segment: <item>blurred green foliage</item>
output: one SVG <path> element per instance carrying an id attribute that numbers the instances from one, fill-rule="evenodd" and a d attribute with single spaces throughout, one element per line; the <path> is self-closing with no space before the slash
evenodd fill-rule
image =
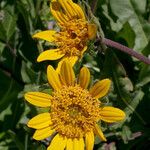
<path id="1" fill-rule="evenodd" d="M 56 66 L 57 63 L 51 61 L 37 64 L 36 59 L 39 53 L 49 45 L 43 41 L 37 41 L 32 39 L 32 35 L 40 30 L 46 30 L 52 28 L 55 23 L 49 11 L 49 0 L 1 0 L 0 5 L 0 97 L 0 149 L 5 150 L 46 150 L 47 141 L 43 141 L 37 142 L 32 139 L 33 131 L 26 126 L 27 121 L 38 113 L 44 111 L 40 108 L 37 108 L 25 102 L 23 96 L 26 91 L 40 91 L 48 88 L 46 76 L 46 68 L 48 64 Z M 112 87 L 109 95 L 102 100 L 103 103 L 108 102 L 109 105 L 113 105 L 122 109 L 126 112 L 127 117 L 124 122 L 109 125 L 103 124 L 103 129 L 108 141 L 104 143 L 96 139 L 94 150 L 113 150 L 117 149 L 126 150 L 134 149 L 139 150 L 147 150 L 150 146 L 150 119 L 149 115 L 150 111 L 150 66 L 138 61 L 130 56 L 117 50 L 108 48 L 106 51 L 102 51 L 98 43 L 93 43 L 93 40 L 89 45 L 89 50 L 82 59 L 75 67 L 76 73 L 78 73 L 79 68 L 84 65 L 90 68 L 92 76 L 93 82 L 97 79 L 100 79 L 108 77 L 112 79 Z M 108 38 L 123 44 L 136 50 L 147 56 L 150 56 L 150 0 L 98 0 L 95 11 L 95 15 L 100 22 L 101 26 L 106 38 Z M 92 5 L 95 0 L 90 0 L 88 4 Z"/>

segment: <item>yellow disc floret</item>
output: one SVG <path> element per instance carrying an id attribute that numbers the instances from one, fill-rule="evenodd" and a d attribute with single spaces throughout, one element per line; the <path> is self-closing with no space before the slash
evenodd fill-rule
<path id="1" fill-rule="evenodd" d="M 76 86 L 63 87 L 60 91 L 53 92 L 53 98 L 51 101 L 51 117 L 53 124 L 54 129 L 60 134 L 63 135 L 68 138 L 79 138 L 84 137 L 86 133 L 92 130 L 93 130 L 94 125 L 99 119 L 99 108 L 100 102 L 96 99 L 92 98 L 88 91 L 76 85 Z"/>
<path id="2" fill-rule="evenodd" d="M 88 25 L 86 21 L 83 21 L 80 19 L 76 20 L 72 20 L 62 25 L 62 27 L 61 31 L 56 34 L 55 37 L 55 42 L 58 47 L 62 53 L 68 56 L 77 56 L 81 57 L 84 48 L 87 44 L 88 38 Z"/>

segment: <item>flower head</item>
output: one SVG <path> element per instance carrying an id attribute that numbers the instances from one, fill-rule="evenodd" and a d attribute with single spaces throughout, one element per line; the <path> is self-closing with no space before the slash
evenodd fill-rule
<path id="1" fill-rule="evenodd" d="M 33 138 L 37 140 L 42 140 L 45 138 L 52 136 L 52 140 L 47 150 L 60 149 L 72 150 L 71 149 L 77 150 L 81 149 L 92 150 L 94 145 L 94 134 L 97 134 L 101 140 L 106 141 L 106 139 L 101 129 L 97 123 L 101 120 L 106 122 L 111 123 L 123 120 L 125 117 L 125 113 L 120 109 L 109 106 L 102 106 L 101 102 L 98 99 L 106 95 L 109 89 L 111 82 L 109 79 L 104 79 L 95 83 L 88 91 L 88 88 L 90 80 L 90 73 L 87 67 L 83 67 L 80 71 L 79 76 L 77 80 L 76 80 L 74 72 L 71 65 L 67 61 L 63 61 L 59 74 L 52 66 L 48 66 L 47 73 L 49 83 L 54 90 L 51 95 L 45 93 L 39 92 L 29 92 L 25 94 L 25 99 L 32 104 L 41 107 L 50 107 L 50 112 L 40 114 L 31 119 L 28 123 L 29 127 L 36 129 Z"/>
<path id="2" fill-rule="evenodd" d="M 84 13 L 80 6 L 75 3 L 72 2 L 72 0 L 52 0 L 51 3 L 50 8 L 51 12 L 57 21 L 59 26 L 61 28 L 59 32 L 52 30 L 43 31 L 33 35 L 34 38 L 38 38 L 52 42 L 56 45 L 57 48 L 48 50 L 45 51 L 40 54 L 37 60 L 39 62 L 47 60 L 54 60 L 61 59 L 61 61 L 59 62 L 57 70 L 61 70 L 60 69 L 62 62 L 62 61 L 66 60 L 70 62 L 73 66 L 78 59 L 82 57 L 83 53 L 87 50 L 87 43 L 89 39 L 93 39 L 95 37 L 96 33 L 96 25 L 88 23 L 88 22 L 85 17 Z"/>

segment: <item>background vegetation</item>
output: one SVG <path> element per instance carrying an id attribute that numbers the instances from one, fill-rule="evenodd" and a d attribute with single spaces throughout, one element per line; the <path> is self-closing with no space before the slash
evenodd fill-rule
<path id="1" fill-rule="evenodd" d="M 48 88 L 46 76 L 46 68 L 48 64 L 56 66 L 57 62 L 50 61 L 42 63 L 37 63 L 36 59 L 39 53 L 49 45 L 43 41 L 32 40 L 32 35 L 40 30 L 44 30 L 51 29 L 55 23 L 49 11 L 49 0 L 1 0 L 0 3 L 0 150 L 46 150 L 47 141 L 43 141 L 37 142 L 32 139 L 33 131 L 26 126 L 27 121 L 38 113 L 44 111 L 25 102 L 23 96 L 25 92 L 30 91 L 42 90 Z M 126 112 L 127 116 L 126 120 L 118 124 L 102 125 L 105 134 L 108 140 L 106 144 L 96 139 L 94 150 L 113 150 L 117 149 L 126 150 L 134 149 L 139 150 L 148 150 L 150 146 L 150 66 L 138 61 L 130 56 L 117 50 L 110 48 L 103 52 L 99 44 L 92 41 L 89 45 L 89 50 L 80 62 L 75 67 L 77 73 L 80 67 L 84 65 L 88 66 L 91 70 L 93 82 L 97 79 L 101 79 L 107 77 L 111 78 L 113 82 L 109 95 L 101 101 L 122 109 Z M 150 0 L 98 0 L 96 7 L 92 7 L 95 11 L 95 15 L 101 23 L 101 26 L 106 38 L 108 38 L 123 44 L 147 56 L 150 54 Z M 88 4 L 92 5 L 94 1 L 90 0 Z M 89 11 L 85 10 L 88 16 Z"/>

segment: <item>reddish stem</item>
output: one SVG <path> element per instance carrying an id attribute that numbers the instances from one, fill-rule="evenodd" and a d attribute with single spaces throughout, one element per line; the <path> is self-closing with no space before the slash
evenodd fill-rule
<path id="1" fill-rule="evenodd" d="M 150 65 L 150 59 L 149 59 L 143 55 L 141 54 L 140 54 L 132 49 L 127 47 L 123 45 L 113 41 L 109 39 L 104 38 L 102 42 L 106 45 L 110 47 L 112 47 L 124 52 L 132 56 L 133 56 L 143 62 Z"/>

